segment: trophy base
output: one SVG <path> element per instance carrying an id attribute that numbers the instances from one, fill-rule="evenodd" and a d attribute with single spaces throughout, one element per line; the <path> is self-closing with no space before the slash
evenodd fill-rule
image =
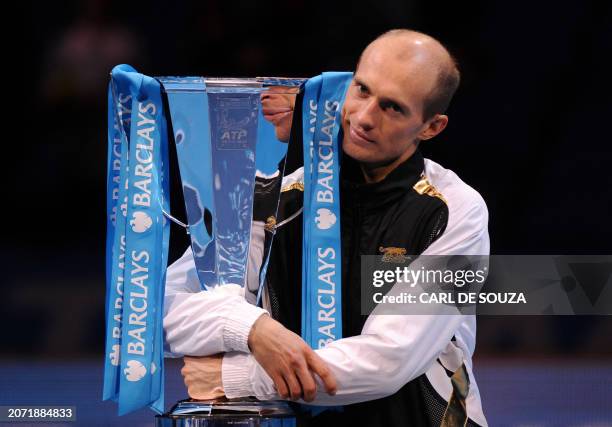
<path id="1" fill-rule="evenodd" d="M 254 399 L 234 400 L 224 400 L 202 401 L 188 399 L 178 402 L 165 414 L 156 416 L 155 427 L 218 427 L 222 426 L 269 427 L 296 427 L 295 413 L 285 401 L 259 401 Z"/>

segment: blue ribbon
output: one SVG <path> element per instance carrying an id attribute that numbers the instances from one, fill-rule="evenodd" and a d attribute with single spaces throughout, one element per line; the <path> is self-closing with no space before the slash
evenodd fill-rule
<path id="1" fill-rule="evenodd" d="M 116 215 L 115 229 L 109 227 L 110 238 L 107 232 L 107 241 L 113 240 L 109 267 L 111 280 L 107 295 L 107 356 L 105 366 L 104 399 L 118 400 L 120 416 L 148 405 L 157 412 L 163 412 L 163 358 L 162 335 L 163 298 L 169 239 L 169 225 L 162 212 L 170 207 L 164 195 L 168 195 L 168 171 L 167 132 L 159 83 L 154 79 L 137 73 L 132 67 L 121 65 L 113 69 L 111 82 L 114 119 L 108 126 L 114 143 L 119 132 L 121 149 L 118 196 L 114 206 L 122 212 Z M 109 182 L 116 183 L 116 175 L 113 169 L 109 169 Z"/>
<path id="2" fill-rule="evenodd" d="M 193 77 L 165 78 L 161 80 L 168 97 L 168 102 L 174 135 L 186 209 L 188 228 L 191 239 L 191 244 L 198 276 L 203 289 L 216 282 L 216 244 L 212 218 L 216 217 L 213 195 L 213 175 L 212 170 L 208 96 L 203 78 Z"/>
<path id="3" fill-rule="evenodd" d="M 107 229 L 106 252 L 107 289 L 105 310 L 106 314 L 106 344 L 105 371 L 103 393 L 103 400 L 117 400 L 119 389 L 119 367 L 123 305 L 124 274 L 125 264 L 125 229 L 127 210 L 126 193 L 128 174 L 128 155 L 131 118 L 132 98 L 128 80 L 124 78 L 124 72 L 135 72 L 132 68 L 126 65 L 119 65 L 115 70 L 108 92 L 108 153 L 107 176 Z"/>
<path id="4" fill-rule="evenodd" d="M 303 105 L 304 195 L 303 228 L 302 311 L 302 336 L 312 348 L 319 349 L 342 336 L 341 257 L 340 196 L 339 180 L 340 164 L 340 144 L 338 137 L 341 126 L 341 110 L 345 94 L 352 77 L 351 73 L 328 72 L 313 78 L 306 83 Z"/>

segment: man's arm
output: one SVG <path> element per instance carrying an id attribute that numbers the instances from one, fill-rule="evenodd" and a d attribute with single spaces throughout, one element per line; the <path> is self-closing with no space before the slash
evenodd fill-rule
<path id="1" fill-rule="evenodd" d="M 341 405 L 376 399 L 392 394 L 408 382 L 426 371 L 446 347 L 466 317 L 458 315 L 370 315 L 360 335 L 339 340 L 316 352 L 327 364 L 337 380 L 338 390 L 335 396 L 318 395 L 312 403 L 316 405 Z M 451 209 L 449 226 L 443 235 L 426 250 L 422 255 L 486 255 L 490 252 L 487 228 L 488 214 L 482 198 Z M 222 380 L 226 395 L 231 398 L 254 395 L 261 399 L 278 399 L 273 382 L 260 365 L 249 355 L 231 353 L 224 357 L 222 365 Z M 253 349 L 259 344 L 252 343 Z"/>
<path id="2" fill-rule="evenodd" d="M 191 249 L 189 248 L 182 257 L 170 266 L 167 271 L 164 311 L 165 352 L 167 357 L 180 357 L 184 355 L 197 356 L 204 356 L 231 351 L 249 352 L 248 343 L 248 336 L 252 326 L 261 315 L 267 313 L 263 309 L 247 303 L 244 298 L 244 289 L 237 285 L 220 286 L 203 292 L 199 282 Z"/>
<path id="3" fill-rule="evenodd" d="M 244 297 L 244 289 L 236 285 L 226 285 L 205 291 L 201 290 L 191 250 L 189 248 L 182 257 L 170 266 L 167 272 L 164 312 L 165 352 L 166 357 L 196 356 L 209 356 L 232 351 L 250 353 L 249 341 L 264 325 L 269 337 L 258 346 L 253 355 L 277 382 L 279 392 L 284 399 L 290 397 L 296 400 L 302 396 L 307 402 L 314 398 L 316 391 L 315 379 L 311 371 L 322 378 L 327 393 L 334 393 L 336 388 L 335 379 L 319 356 L 299 337 L 268 316 L 266 311 L 247 302 Z M 184 378 L 222 378 L 215 375 L 216 361 L 220 370 L 220 358 L 211 359 L 212 367 L 201 364 L 197 358 L 185 357 Z M 212 390 L 199 386 L 200 381 L 185 381 L 191 398 L 216 398 L 221 386 Z"/>

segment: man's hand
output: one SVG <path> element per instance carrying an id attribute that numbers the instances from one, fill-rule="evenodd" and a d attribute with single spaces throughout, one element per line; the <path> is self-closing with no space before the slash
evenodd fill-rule
<path id="1" fill-rule="evenodd" d="M 261 315 L 252 326 L 248 339 L 249 348 L 256 359 L 272 379 L 280 396 L 285 399 L 290 396 L 293 401 L 302 397 L 304 401 L 311 402 L 316 396 L 317 387 L 312 372 L 316 373 L 321 378 L 328 394 L 335 395 L 337 387 L 336 379 L 325 363 L 299 336 L 287 329 L 267 315 Z"/>
<path id="2" fill-rule="evenodd" d="M 222 382 L 222 362 L 223 354 L 203 357 L 195 357 L 185 356 L 183 360 L 185 364 L 181 370 L 188 393 L 192 399 L 205 400 L 210 400 L 224 396 L 224 392 Z"/>

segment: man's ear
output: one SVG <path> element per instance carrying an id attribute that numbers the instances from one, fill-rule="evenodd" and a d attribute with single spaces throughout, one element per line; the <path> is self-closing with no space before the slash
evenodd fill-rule
<path id="1" fill-rule="evenodd" d="M 426 123 L 426 127 L 419 133 L 418 140 L 426 140 L 430 139 L 434 137 L 443 131 L 446 127 L 448 123 L 448 116 L 441 114 L 437 114 Z"/>

